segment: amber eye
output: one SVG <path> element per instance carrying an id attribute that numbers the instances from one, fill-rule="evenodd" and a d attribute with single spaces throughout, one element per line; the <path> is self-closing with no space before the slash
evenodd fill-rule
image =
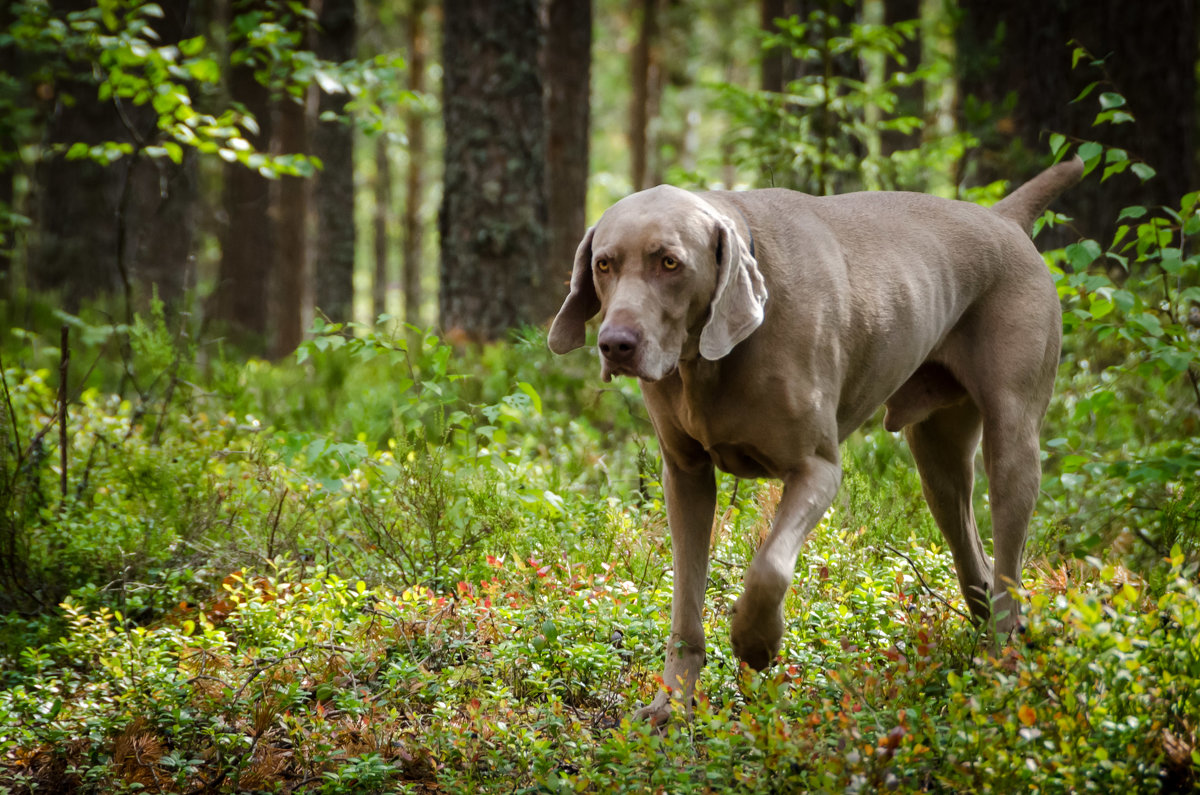
<path id="1" fill-rule="evenodd" d="M 598 259 L 595 263 L 595 269 L 600 272 L 604 273 L 608 273 L 610 269 L 610 263 L 605 259 Z"/>
<path id="2" fill-rule="evenodd" d="M 662 265 L 665 270 L 674 270 L 678 267 L 679 263 L 677 260 L 669 256 L 664 256 L 662 260 Z"/>

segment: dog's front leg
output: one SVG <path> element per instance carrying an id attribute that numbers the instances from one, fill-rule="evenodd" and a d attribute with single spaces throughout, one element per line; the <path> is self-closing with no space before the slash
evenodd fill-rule
<path id="1" fill-rule="evenodd" d="M 669 457 L 664 456 L 664 487 L 672 544 L 674 573 L 670 636 L 667 644 L 663 683 L 665 687 L 650 703 L 635 714 L 635 718 L 648 720 L 657 725 L 667 723 L 675 703 L 682 705 L 685 713 L 690 715 L 696 680 L 705 661 L 705 642 L 702 616 L 708 573 L 710 536 L 716 501 L 714 466 L 706 462 L 687 468 L 672 463 Z"/>
<path id="2" fill-rule="evenodd" d="M 783 602 L 792 579 L 801 545 L 832 503 L 841 479 L 840 464 L 813 454 L 806 458 L 798 469 L 784 479 L 784 489 L 770 533 L 746 571 L 744 592 L 733 608 L 731 639 L 735 654 L 754 669 L 762 670 L 772 662 L 779 650 L 784 628 Z"/>

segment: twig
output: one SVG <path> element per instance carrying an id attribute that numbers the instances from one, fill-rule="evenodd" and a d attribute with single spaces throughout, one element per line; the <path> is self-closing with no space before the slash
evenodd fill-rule
<path id="1" fill-rule="evenodd" d="M 0 385 L 2 385 L 8 412 L 8 419 L 12 429 L 14 444 L 14 448 L 17 454 L 17 462 L 16 469 L 20 469 L 22 462 L 22 448 L 16 414 L 12 401 L 4 366 L 2 354 L 0 356 Z"/>
<path id="2" fill-rule="evenodd" d="M 69 344 L 69 327 L 66 323 L 61 326 L 60 353 L 60 377 L 58 395 L 58 399 L 60 463 L 60 488 L 62 504 L 65 506 L 68 494 L 68 444 L 67 427 L 68 397 L 67 390 L 70 353 Z"/>
<path id="3" fill-rule="evenodd" d="M 929 585 L 915 562 L 907 555 L 886 542 L 882 544 L 886 549 L 903 558 L 909 564 L 919 581 L 924 590 L 953 612 L 970 621 L 971 617 L 967 614 L 953 605 Z"/>

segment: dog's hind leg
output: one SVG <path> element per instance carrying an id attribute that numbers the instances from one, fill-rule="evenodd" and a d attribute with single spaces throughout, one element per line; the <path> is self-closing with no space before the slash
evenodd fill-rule
<path id="1" fill-rule="evenodd" d="M 989 616 L 993 571 L 978 534 L 972 501 L 974 482 L 974 459 L 981 435 L 982 425 L 979 411 L 968 397 L 954 404 L 938 409 L 920 422 L 907 426 L 906 435 L 920 474 L 925 499 L 952 552 L 961 589 L 976 621 L 984 621 Z"/>
<path id="2" fill-rule="evenodd" d="M 1023 398 L 1011 397 L 1007 401 L 996 397 L 984 413 L 983 448 L 985 469 L 988 475 L 990 504 L 992 512 L 995 565 L 993 586 L 996 629 L 1002 633 L 1013 630 L 1018 624 L 1018 608 L 1009 590 L 1019 586 L 1026 535 L 1039 491 L 1041 474 L 1039 434 L 1046 403 L 1033 407 Z"/>

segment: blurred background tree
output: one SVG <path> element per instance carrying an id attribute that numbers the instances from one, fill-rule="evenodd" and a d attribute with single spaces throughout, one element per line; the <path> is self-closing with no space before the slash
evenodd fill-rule
<path id="1" fill-rule="evenodd" d="M 1104 134 L 1105 145 L 1158 170 L 1160 178 L 1144 182 L 1128 170 L 1067 199 L 1075 230 L 1091 235 L 1111 227 L 1122 206 L 1171 204 L 1195 185 L 1197 18 L 1192 0 L 1143 8 L 1111 0 L 1018 6 L 961 0 L 763 0 L 755 7 L 727 0 L 531 0 L 516 4 L 414 0 L 160 0 L 23 0 L 0 9 L 0 277 L 13 323 L 32 310 L 27 295 L 52 295 L 67 312 L 89 307 L 125 321 L 156 292 L 169 309 L 255 353 L 279 356 L 293 349 L 318 311 L 332 321 L 372 321 L 382 313 L 474 341 L 503 338 L 511 329 L 545 322 L 560 300 L 575 245 L 588 222 L 617 197 L 664 180 L 688 187 L 790 186 L 816 193 L 878 188 L 916 189 L 975 199 L 993 197 L 1044 165 L 1051 131 L 1077 144 Z M 1113 114 L 1138 121 L 1095 128 L 1089 106 L 1101 96 L 1127 99 Z"/>

